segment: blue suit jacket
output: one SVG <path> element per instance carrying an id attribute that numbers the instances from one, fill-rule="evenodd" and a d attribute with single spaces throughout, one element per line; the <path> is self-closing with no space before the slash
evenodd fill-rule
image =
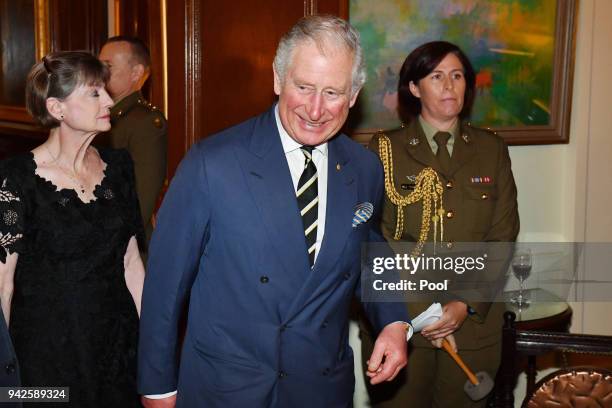
<path id="1" fill-rule="evenodd" d="M 288 166 L 272 110 L 196 144 L 182 162 L 164 200 L 150 247 L 141 318 L 139 360 L 139 391 L 144 394 L 164 393 L 178 388 L 178 405 L 182 407 L 342 407 L 351 405 L 354 386 L 353 355 L 347 340 L 349 305 L 353 294 L 359 292 L 361 244 L 371 238 L 373 220 L 354 229 L 351 223 L 357 203 L 370 202 L 379 210 L 383 191 L 383 171 L 376 156 L 342 134 L 329 141 L 328 192 L 324 240 L 313 270 L 309 265 L 302 223 Z M 375 327 L 380 328 L 394 321 L 408 319 L 403 304 L 365 304 L 365 309 Z M 179 368 L 176 360 L 177 326 L 182 304 L 189 297 L 188 325 Z"/>
<path id="2" fill-rule="evenodd" d="M 17 387 L 21 385 L 20 380 L 19 369 L 14 349 L 4 317 L 0 310 L 0 387 Z M 14 408 L 21 407 L 22 403 L 0 403 L 0 406 L 9 408 L 12 407 Z"/>

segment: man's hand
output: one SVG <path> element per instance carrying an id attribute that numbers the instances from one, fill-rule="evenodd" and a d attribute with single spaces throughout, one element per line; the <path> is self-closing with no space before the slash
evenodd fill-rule
<path id="1" fill-rule="evenodd" d="M 425 338 L 431 341 L 444 338 L 458 330 L 468 316 L 467 305 L 460 301 L 451 301 L 444 306 L 442 315 L 438 321 L 424 328 L 421 333 Z"/>
<path id="2" fill-rule="evenodd" d="M 141 397 L 141 402 L 145 408 L 174 408 L 176 404 L 176 394 L 169 397 L 160 399 L 151 399 L 144 396 Z"/>
<path id="3" fill-rule="evenodd" d="M 393 380 L 402 368 L 406 366 L 408 360 L 407 353 L 407 345 L 405 324 L 399 322 L 386 325 L 376 340 L 372 353 L 368 362 L 368 369 L 366 374 L 370 379 L 370 384 L 378 384 L 384 381 L 389 381 Z"/>
<path id="4" fill-rule="evenodd" d="M 446 339 L 449 343 L 452 349 L 456 352 L 458 351 L 455 338 L 452 334 L 451 334 L 443 338 L 441 338 L 430 341 L 432 345 L 437 348 L 442 348 L 442 342 Z"/>

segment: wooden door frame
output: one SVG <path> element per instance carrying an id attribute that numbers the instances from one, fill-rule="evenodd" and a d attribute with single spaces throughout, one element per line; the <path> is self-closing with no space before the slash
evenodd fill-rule
<path id="1" fill-rule="evenodd" d="M 199 140 L 202 135 L 203 124 L 201 112 L 202 98 L 207 96 L 201 94 L 203 86 L 201 74 L 202 70 L 203 47 L 200 17 L 203 0 L 185 0 L 181 3 L 173 0 L 171 8 L 169 2 L 166 10 L 167 56 L 169 63 L 167 68 L 168 88 L 167 92 L 169 133 L 170 137 L 168 153 L 168 176 L 172 177 L 180 161 L 190 147 Z M 304 15 L 314 15 L 319 11 L 318 0 L 303 0 L 304 10 Z M 339 0 L 339 15 L 345 18 L 348 14 L 348 2 L 344 0 Z M 184 65 L 171 63 L 174 61 L 184 61 Z"/>

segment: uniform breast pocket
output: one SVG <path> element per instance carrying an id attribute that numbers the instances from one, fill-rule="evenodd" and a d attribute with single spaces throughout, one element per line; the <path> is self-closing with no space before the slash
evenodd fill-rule
<path id="1" fill-rule="evenodd" d="M 498 197 L 496 185 L 480 185 L 478 186 L 468 186 L 464 187 L 464 211 L 466 215 L 466 225 L 471 227 L 472 231 L 477 232 L 485 232 L 490 228 L 495 207 L 496 207 Z"/>

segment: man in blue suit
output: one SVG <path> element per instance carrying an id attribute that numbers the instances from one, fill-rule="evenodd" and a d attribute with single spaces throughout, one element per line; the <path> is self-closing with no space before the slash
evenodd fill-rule
<path id="1" fill-rule="evenodd" d="M 139 389 L 146 407 L 346 407 L 351 406 L 354 383 L 352 351 L 348 344 L 348 317 L 351 298 L 360 292 L 360 245 L 376 237 L 373 230 L 383 193 L 383 172 L 377 157 L 339 132 L 366 78 L 358 34 L 346 21 L 329 15 L 302 18 L 281 40 L 274 63 L 274 89 L 280 101 L 267 112 L 196 144 L 183 160 L 165 198 L 152 239 L 142 305 L 139 358 Z M 364 303 L 365 312 L 380 333 L 370 359 L 368 375 L 373 384 L 392 379 L 406 363 L 406 310 L 398 303 Z M 177 326 L 183 302 L 189 297 L 187 330 L 178 365 L 177 360 Z"/>
<path id="2" fill-rule="evenodd" d="M 20 378 L 18 365 L 15 353 L 4 315 L 0 310 L 0 387 L 19 387 L 21 383 Z M 10 407 L 17 408 L 23 405 L 19 402 L 11 403 L 5 402 L 0 404 L 0 406 L 10 408 Z"/>

